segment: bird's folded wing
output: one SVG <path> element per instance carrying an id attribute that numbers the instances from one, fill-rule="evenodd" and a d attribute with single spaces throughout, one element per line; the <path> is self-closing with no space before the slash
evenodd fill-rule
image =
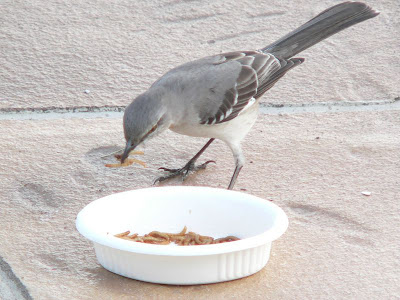
<path id="1" fill-rule="evenodd" d="M 231 63 L 233 61 L 240 63 L 240 71 L 235 83 L 232 87 L 226 90 L 221 99 L 218 99 L 221 103 L 217 111 L 203 115 L 201 117 L 200 124 L 216 124 L 225 122 L 231 120 L 240 114 L 243 109 L 263 94 L 277 82 L 288 70 L 302 62 L 303 59 L 279 60 L 271 54 L 254 51 L 242 51 L 240 52 L 232 52 L 221 54 L 220 57 L 214 64 L 215 65 Z"/>

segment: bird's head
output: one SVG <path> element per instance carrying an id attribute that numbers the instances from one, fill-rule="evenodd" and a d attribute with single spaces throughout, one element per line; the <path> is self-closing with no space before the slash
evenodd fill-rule
<path id="1" fill-rule="evenodd" d="M 151 95 L 144 93 L 136 98 L 130 105 L 128 105 L 125 111 L 123 119 L 123 125 L 126 142 L 126 146 L 123 154 L 121 158 L 121 164 L 128 157 L 130 152 L 143 142 L 155 136 L 168 128 L 170 124 L 165 108 L 163 105 L 161 97 L 157 95 Z"/>

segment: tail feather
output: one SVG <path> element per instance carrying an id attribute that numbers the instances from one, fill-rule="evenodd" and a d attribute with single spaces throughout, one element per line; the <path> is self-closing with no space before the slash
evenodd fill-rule
<path id="1" fill-rule="evenodd" d="M 262 51 L 270 53 L 281 59 L 287 59 L 308 48 L 336 33 L 344 29 L 361 22 L 374 17 L 380 14 L 362 2 L 343 2 L 324 11 L 306 23 L 277 41 L 260 50 Z"/>

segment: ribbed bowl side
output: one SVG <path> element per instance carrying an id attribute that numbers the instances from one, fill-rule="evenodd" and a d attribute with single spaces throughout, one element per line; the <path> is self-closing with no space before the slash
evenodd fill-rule
<path id="1" fill-rule="evenodd" d="M 123 251 L 94 243 L 96 256 L 100 264 L 105 268 L 110 271 L 126 277 L 134 278 L 135 273 L 131 271 L 136 269 L 130 268 L 131 261 L 130 257 L 129 252 Z"/>
<path id="2" fill-rule="evenodd" d="M 224 281 L 231 280 L 243 277 L 248 276 L 257 272 L 265 266 L 269 259 L 271 247 L 271 243 L 254 248 L 230 253 L 220 254 L 218 258 L 218 281 Z"/>
<path id="3" fill-rule="evenodd" d="M 267 263 L 270 255 L 271 243 L 253 248 L 229 253 L 199 256 L 167 256 L 139 254 L 120 250 L 94 243 L 97 258 L 100 264 L 105 268 L 110 271 L 126 277 L 144 281 L 166 284 L 178 284 L 183 285 L 212 283 L 232 280 L 248 276 L 261 270 Z"/>

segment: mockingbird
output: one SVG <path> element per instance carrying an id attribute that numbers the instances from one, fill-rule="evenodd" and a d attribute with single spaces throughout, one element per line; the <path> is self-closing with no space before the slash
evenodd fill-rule
<path id="1" fill-rule="evenodd" d="M 169 71 L 155 82 L 146 92 L 138 96 L 125 110 L 123 123 L 126 146 L 120 162 L 126 159 L 131 151 L 144 141 L 168 129 L 184 135 L 211 138 L 206 144 L 183 168 L 177 169 L 159 168 L 171 173 L 156 180 L 161 181 L 179 175 L 184 180 L 190 171 L 205 168 L 210 161 L 195 167 L 195 162 L 208 146 L 216 139 L 224 141 L 231 149 L 235 160 L 236 166 L 228 188 L 232 189 L 245 160 L 240 144 L 257 119 L 259 98 L 267 91 L 283 76 L 290 70 L 304 62 L 304 58 L 292 58 L 297 54 L 330 36 L 346 28 L 380 14 L 364 3 L 356 2 L 345 2 L 327 9 L 306 23 L 277 41 L 258 51 L 237 51 L 210 56 L 186 63 Z"/>

